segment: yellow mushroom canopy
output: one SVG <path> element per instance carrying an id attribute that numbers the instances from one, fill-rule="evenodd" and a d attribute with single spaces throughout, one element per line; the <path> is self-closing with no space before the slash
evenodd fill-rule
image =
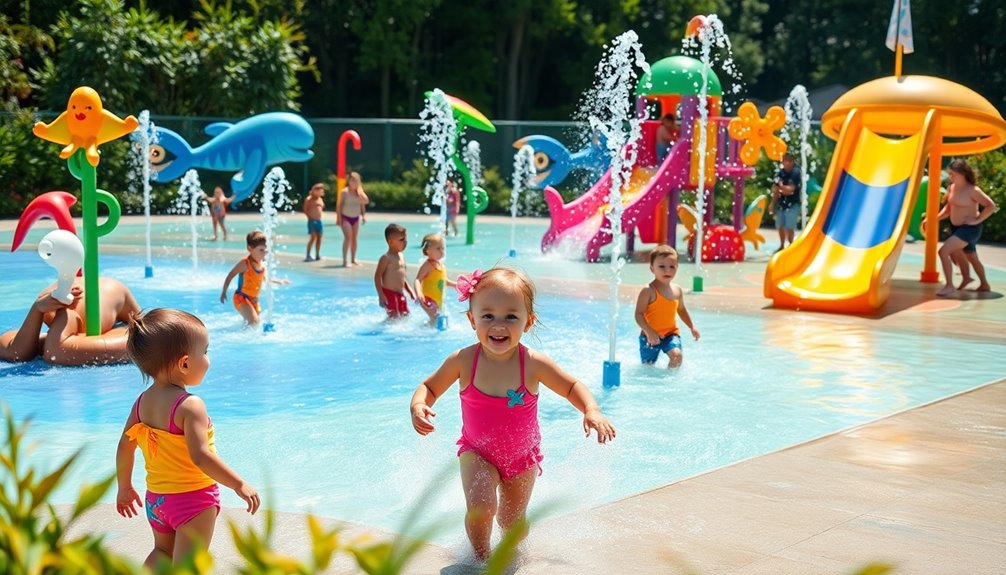
<path id="1" fill-rule="evenodd" d="M 863 115 L 864 126 L 877 133 L 891 135 L 909 136 L 918 132 L 927 113 L 931 110 L 939 111 L 940 133 L 943 140 L 942 151 L 944 155 L 982 153 L 999 147 L 1006 143 L 1006 121 L 989 101 L 969 88 L 942 78 L 926 76 L 890 76 L 867 82 L 850 90 L 840 97 L 822 117 L 822 130 L 830 138 L 837 139 L 846 115 L 856 107 Z"/>

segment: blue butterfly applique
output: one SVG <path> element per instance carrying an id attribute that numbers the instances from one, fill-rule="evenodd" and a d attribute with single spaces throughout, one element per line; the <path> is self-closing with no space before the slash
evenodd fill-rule
<path id="1" fill-rule="evenodd" d="M 517 405 L 525 405 L 524 399 L 525 391 L 518 392 L 514 390 L 507 390 L 508 401 L 507 406 L 509 408 L 513 408 Z"/>

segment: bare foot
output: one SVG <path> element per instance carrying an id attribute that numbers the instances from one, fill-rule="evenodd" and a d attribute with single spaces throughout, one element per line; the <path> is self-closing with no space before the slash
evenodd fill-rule
<path id="1" fill-rule="evenodd" d="M 359 266 L 363 265 L 356 261 L 352 261 L 351 264 L 351 265 L 355 267 L 355 266 Z"/>
<path id="2" fill-rule="evenodd" d="M 953 285 L 947 285 L 935 293 L 936 296 L 941 297 L 945 297 L 954 294 L 956 290 Z"/>
<path id="3" fill-rule="evenodd" d="M 977 292 L 987 292 L 991 291 L 990 285 L 986 283 L 984 284 L 978 285 L 980 286 L 974 290 Z"/>
<path id="4" fill-rule="evenodd" d="M 973 282 L 973 278 L 969 277 L 964 277 L 959 285 L 957 289 L 960 290 L 964 290 L 966 286 Z"/>

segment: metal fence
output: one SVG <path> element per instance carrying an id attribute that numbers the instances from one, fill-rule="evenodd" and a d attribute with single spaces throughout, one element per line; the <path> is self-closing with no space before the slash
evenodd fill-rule
<path id="1" fill-rule="evenodd" d="M 418 159 L 422 159 L 424 151 L 418 145 L 421 120 L 413 119 L 305 118 L 315 131 L 314 157 L 310 162 L 281 164 L 294 190 L 306 191 L 313 182 L 324 180 L 336 172 L 338 140 L 345 130 L 354 130 L 360 135 L 362 144 L 360 151 L 349 149 L 346 154 L 347 169 L 360 172 L 365 182 L 378 180 L 394 181 Z M 571 151 L 576 151 L 587 138 L 587 131 L 583 125 L 574 122 L 516 121 L 495 121 L 496 133 L 487 133 L 471 129 L 465 130 L 464 141 L 476 140 L 480 143 L 482 164 L 485 168 L 496 167 L 507 182 L 512 175 L 515 150 L 511 144 L 522 137 L 535 134 L 551 136 L 567 145 Z M 211 139 L 204 131 L 205 127 L 216 122 L 238 122 L 233 118 L 211 117 L 150 115 L 155 125 L 173 130 L 185 138 L 193 148 Z M 232 174 L 201 170 L 200 176 L 205 188 L 226 183 Z M 35 115 L 45 121 L 51 121 L 59 113 L 53 112 L 40 112 Z M 819 123 L 815 122 L 815 131 L 819 134 Z M 828 142 L 825 149 L 834 145 Z"/>

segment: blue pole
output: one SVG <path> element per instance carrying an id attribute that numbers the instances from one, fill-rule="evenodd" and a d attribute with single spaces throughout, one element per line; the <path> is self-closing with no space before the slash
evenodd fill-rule
<path id="1" fill-rule="evenodd" d="M 616 388 L 620 386 L 620 362 L 616 361 L 611 361 L 605 360 L 603 366 L 602 384 L 604 388 Z"/>

